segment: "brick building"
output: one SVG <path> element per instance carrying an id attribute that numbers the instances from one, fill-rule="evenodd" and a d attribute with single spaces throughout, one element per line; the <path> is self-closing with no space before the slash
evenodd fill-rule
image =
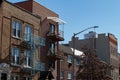
<path id="1" fill-rule="evenodd" d="M 99 58 L 104 61 L 113 66 L 113 70 L 107 70 L 107 74 L 108 72 L 109 76 L 112 76 L 113 80 L 119 80 L 119 60 L 118 51 L 118 47 L 117 38 L 112 34 L 108 33 L 107 35 L 105 34 L 98 34 L 98 36 L 95 32 L 91 32 L 87 34 L 86 34 L 84 39 L 80 39 L 76 38 L 75 41 L 75 47 L 76 49 L 81 50 L 82 48 L 82 47 L 86 46 L 91 49 L 94 50 L 96 50 L 96 53 Z M 69 44 L 71 47 L 73 42 L 71 41 L 70 41 Z"/>
<path id="2" fill-rule="evenodd" d="M 47 79 L 52 79 L 59 80 L 60 74 L 59 67 L 57 67 L 57 61 L 61 60 L 60 59 L 58 47 L 59 41 L 63 41 L 64 39 L 63 35 L 63 31 L 60 31 L 59 28 L 59 23 L 62 24 L 65 22 L 58 18 L 58 14 L 57 14 L 43 6 L 36 2 L 32 0 L 25 1 L 16 3 L 14 4 L 4 0 L 0 2 L 0 64 L 1 62 L 0 67 L 0 74 L 1 80 L 3 79 L 8 80 L 12 79 L 15 80 L 29 80 L 34 79 L 32 80 L 44 79 L 49 78 Z"/>
<path id="3" fill-rule="evenodd" d="M 75 49 L 75 53 L 74 57 L 75 55 L 74 60 L 74 68 L 73 65 L 73 52 L 71 47 L 64 45 L 59 45 L 59 49 L 61 53 L 62 59 L 60 61 L 60 80 L 68 80 L 66 79 L 72 80 L 73 79 L 73 75 L 75 80 L 76 76 L 76 72 L 78 71 L 80 63 L 80 55 L 84 54 L 82 52 Z M 73 74 L 73 69 L 74 70 L 74 76 Z"/>

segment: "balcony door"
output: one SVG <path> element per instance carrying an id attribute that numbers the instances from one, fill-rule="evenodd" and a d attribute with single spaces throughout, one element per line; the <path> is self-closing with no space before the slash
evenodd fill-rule
<path id="1" fill-rule="evenodd" d="M 55 33 L 55 25 L 51 24 L 50 25 L 50 34 L 54 35 Z"/>

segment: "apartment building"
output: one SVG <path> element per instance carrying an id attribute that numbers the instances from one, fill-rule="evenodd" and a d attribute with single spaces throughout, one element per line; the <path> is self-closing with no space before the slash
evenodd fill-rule
<path id="1" fill-rule="evenodd" d="M 43 6 L 36 2 L 32 0 L 25 1 L 16 3 L 11 3 L 5 0 L 4 0 L 0 2 L 0 76 L 1 80 L 30 80 L 47 79 L 52 80 L 50 79 L 58 80 L 60 79 L 59 68 L 57 65 L 58 65 L 58 61 L 60 60 L 59 50 L 58 47 L 59 41 L 63 41 L 64 39 L 63 35 L 63 31 L 64 30 L 60 31 L 59 26 L 59 24 L 64 24 L 64 21 L 58 18 L 58 14 L 57 14 Z"/>
<path id="2" fill-rule="evenodd" d="M 63 41 L 64 39 L 64 33 L 63 29 L 64 25 L 65 22 L 63 20 L 59 19 L 59 15 L 45 7 L 41 5 L 33 0 L 28 0 L 26 1 L 15 3 L 17 5 L 31 13 L 39 17 L 40 17 L 41 20 L 40 27 L 41 25 L 40 30 L 40 36 L 44 37 L 46 39 L 46 43 L 44 47 L 41 47 L 40 52 L 41 52 L 40 55 L 40 61 L 45 65 L 42 67 L 46 68 L 44 70 L 40 71 L 40 77 L 41 75 L 40 79 L 44 79 L 47 78 L 45 75 L 51 74 L 48 76 L 49 79 L 60 80 L 60 76 L 59 61 L 61 57 L 60 58 L 59 47 L 59 41 Z M 45 76 L 46 77 L 41 77 L 44 76 Z M 26 6 L 27 5 L 29 6 Z"/>
<path id="3" fill-rule="evenodd" d="M 118 47 L 117 38 L 112 34 L 108 33 L 107 35 L 105 34 L 96 34 L 95 32 L 91 32 L 87 34 L 86 34 L 84 39 L 80 39 L 76 38 L 75 41 L 75 48 L 79 50 L 85 46 L 86 46 L 91 49 L 96 51 L 96 53 L 100 59 L 106 62 L 111 65 L 112 65 L 113 69 L 114 70 L 108 70 L 107 72 L 111 77 L 112 75 L 113 80 L 119 80 L 119 62 L 118 51 Z M 70 40 L 69 45 L 72 46 L 73 42 L 71 41 Z"/>
<path id="4" fill-rule="evenodd" d="M 38 72 L 35 73 L 35 71 L 39 71 L 41 69 L 37 67 L 36 66 L 40 65 L 37 63 L 37 64 L 35 63 L 41 61 L 40 60 L 40 51 L 39 49 L 40 47 L 45 45 L 45 39 L 40 36 L 39 35 L 41 24 L 40 26 L 41 19 L 35 15 L 31 13 L 26 10 L 19 7 L 14 4 L 11 3 L 5 0 L 2 0 L 0 4 L 0 80 L 29 80 L 33 79 L 35 80 L 34 77 Z"/>
<path id="5" fill-rule="evenodd" d="M 82 52 L 75 49 L 75 53 L 74 58 L 73 58 L 73 51 L 71 50 L 74 50 L 70 47 L 65 45 L 59 45 L 59 49 L 62 57 L 60 61 L 60 80 L 73 80 L 73 78 L 76 80 L 76 72 L 78 71 L 80 63 L 80 55 L 84 54 Z M 74 66 L 73 64 L 73 60 L 74 59 Z M 73 69 L 74 71 L 74 76 L 73 73 Z"/>

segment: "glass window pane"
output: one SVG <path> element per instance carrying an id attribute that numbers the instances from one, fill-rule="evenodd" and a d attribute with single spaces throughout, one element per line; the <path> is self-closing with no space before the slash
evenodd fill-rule
<path id="1" fill-rule="evenodd" d="M 24 56 L 25 56 L 24 61 L 24 65 L 26 66 L 30 66 L 31 64 L 31 60 L 30 55 L 31 57 L 30 51 L 26 50 L 25 49 Z"/>
<path id="2" fill-rule="evenodd" d="M 71 63 L 72 63 L 72 56 L 70 55 L 68 55 L 68 62 Z"/>
<path id="3" fill-rule="evenodd" d="M 32 32 L 32 30 L 31 26 L 26 25 L 25 30 L 25 39 L 26 41 L 30 41 Z"/>
<path id="4" fill-rule="evenodd" d="M 16 38 L 20 37 L 21 33 L 21 26 L 22 26 L 20 22 L 16 21 L 13 21 L 12 24 L 12 32 L 13 36 L 18 37 Z"/>
<path id="5" fill-rule="evenodd" d="M 50 33 L 53 34 L 55 33 L 55 26 L 52 24 L 50 24 Z"/>

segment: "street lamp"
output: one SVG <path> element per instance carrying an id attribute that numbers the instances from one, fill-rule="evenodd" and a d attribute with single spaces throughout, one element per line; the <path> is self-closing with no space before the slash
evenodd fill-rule
<path id="1" fill-rule="evenodd" d="M 73 43 L 73 80 L 74 80 L 74 63 L 75 51 L 75 37 L 79 34 L 87 30 L 94 28 L 94 29 L 100 27 L 98 26 L 92 26 L 94 27 L 89 27 L 77 33 L 74 33 L 72 37 Z"/>

